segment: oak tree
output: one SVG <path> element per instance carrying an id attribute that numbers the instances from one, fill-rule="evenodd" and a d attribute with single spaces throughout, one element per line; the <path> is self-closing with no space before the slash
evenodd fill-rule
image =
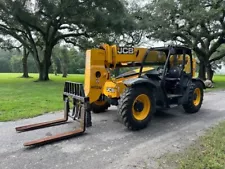
<path id="1" fill-rule="evenodd" d="M 221 45 L 225 43 L 225 0 L 153 0 L 152 3 L 146 5 L 145 10 L 143 10 L 141 18 L 144 23 L 146 23 L 146 28 L 149 33 L 148 35 L 149 39 L 160 40 L 166 42 L 170 41 L 174 41 L 181 44 L 186 45 L 193 49 L 197 56 L 200 61 L 200 65 L 199 78 L 206 79 L 205 74 L 207 71 L 207 79 L 212 80 L 213 76 L 213 72 L 211 67 L 211 63 L 217 60 L 222 58 L 223 56 L 212 57 Z"/>
<path id="2" fill-rule="evenodd" d="M 104 1 L 100 0 L 58 0 L 3 0 L 0 3 L 0 34 L 9 35 L 18 40 L 34 57 L 39 73 L 39 80 L 46 81 L 44 80 L 49 80 L 48 72 L 51 65 L 51 61 L 52 51 L 55 45 L 62 42 L 70 42 L 79 47 L 83 41 L 79 40 L 85 37 L 89 39 L 101 34 L 119 33 L 128 28 L 132 21 L 129 20 L 127 16 L 127 11 L 122 1 L 118 0 Z"/>

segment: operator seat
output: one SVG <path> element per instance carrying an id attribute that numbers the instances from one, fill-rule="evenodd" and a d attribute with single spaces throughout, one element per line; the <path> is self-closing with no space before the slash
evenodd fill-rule
<path id="1" fill-rule="evenodd" d="M 180 79 L 182 72 L 182 66 L 179 62 L 179 60 L 178 62 L 180 56 L 176 54 L 174 55 L 172 55 L 170 59 L 170 67 L 166 75 L 166 80 L 171 81 L 176 81 L 180 80 Z"/>
<path id="2" fill-rule="evenodd" d="M 180 80 L 181 75 L 182 71 L 182 70 L 179 66 L 175 66 L 175 67 L 170 68 L 166 76 L 166 80 L 175 81 Z"/>
<path id="3" fill-rule="evenodd" d="M 178 66 L 174 66 L 176 67 L 173 67 L 169 69 L 165 78 L 165 86 L 167 93 L 174 93 L 175 90 L 177 92 L 180 86 L 180 80 L 182 72 L 182 69 Z"/>

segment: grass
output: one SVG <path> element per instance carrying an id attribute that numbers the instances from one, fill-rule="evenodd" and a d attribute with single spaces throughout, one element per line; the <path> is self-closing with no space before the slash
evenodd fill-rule
<path id="1" fill-rule="evenodd" d="M 215 89 L 225 89 L 225 75 L 215 75 L 213 79 L 215 83 L 214 87 L 215 86 L 214 90 Z"/>
<path id="2" fill-rule="evenodd" d="M 199 139 L 198 142 L 189 149 L 188 149 L 186 153 L 182 155 L 182 157 L 178 162 L 179 166 L 177 166 L 181 169 L 224 169 L 225 167 L 225 141 L 224 143 L 225 137 L 225 122 L 220 123 L 220 124 L 206 132 L 206 134 Z"/>
<path id="3" fill-rule="evenodd" d="M 170 154 L 170 153 L 165 155 L 164 158 L 159 160 L 160 166 L 162 168 L 186 169 L 224 169 L 225 167 L 225 141 L 224 143 L 225 137 L 225 122 L 221 122 L 221 123 L 214 127 L 210 129 L 202 136 L 189 147 L 185 150 L 181 152 L 174 154 Z M 163 162 L 165 164 L 162 164 L 162 160 Z"/>
<path id="4" fill-rule="evenodd" d="M 56 76 L 50 73 L 50 81 L 46 82 L 33 82 L 38 79 L 38 74 L 30 74 L 31 78 L 26 79 L 20 78 L 21 74 L 4 73 L 0 73 L 0 93 L 1 97 L 0 102 L 0 121 L 7 121 L 33 117 L 49 112 L 61 110 L 63 107 L 62 98 L 62 94 L 65 81 L 83 82 L 85 76 L 81 75 L 70 75 L 66 78 L 62 78 L 62 75 Z M 225 76 L 214 76 L 215 85 L 215 89 L 219 89 L 224 88 L 225 90 Z M 213 88 L 209 90 L 214 90 Z"/>
<path id="5" fill-rule="evenodd" d="M 62 95 L 65 81 L 83 82 L 84 78 L 84 75 L 70 75 L 66 78 L 62 78 L 62 75 L 57 76 L 50 74 L 50 81 L 46 82 L 33 82 L 38 79 L 38 74 L 30 74 L 31 78 L 28 79 L 20 78 L 21 74 L 15 74 L 1 73 L 0 76 L 0 121 L 4 121 L 15 120 L 23 118 L 28 118 L 40 115 L 48 112 L 62 110 L 63 108 Z"/>

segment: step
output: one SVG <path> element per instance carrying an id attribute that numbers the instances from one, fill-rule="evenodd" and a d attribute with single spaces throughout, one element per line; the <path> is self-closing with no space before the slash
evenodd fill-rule
<path id="1" fill-rule="evenodd" d="M 167 94 L 167 97 L 170 98 L 175 98 L 182 97 L 184 95 L 178 94 Z"/>
<path id="2" fill-rule="evenodd" d="M 177 104 L 170 104 L 169 106 L 170 108 L 174 108 L 180 106 Z"/>

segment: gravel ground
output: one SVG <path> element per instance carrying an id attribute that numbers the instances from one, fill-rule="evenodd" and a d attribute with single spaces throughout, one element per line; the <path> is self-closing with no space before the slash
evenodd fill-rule
<path id="1" fill-rule="evenodd" d="M 216 124 L 220 121 L 225 119 L 225 91 L 219 91 L 217 92 L 210 92 L 205 94 L 204 101 L 200 112 L 196 114 L 185 114 L 182 108 L 174 108 L 164 112 L 154 117 L 151 124 L 145 129 L 137 132 L 128 131 L 117 119 L 115 107 L 111 107 L 108 112 L 101 114 L 95 114 L 92 116 L 93 120 L 93 126 L 87 129 L 86 133 L 79 137 L 72 138 L 62 141 L 34 148 L 27 148 L 23 147 L 23 142 L 28 141 L 53 134 L 70 130 L 76 126 L 76 123 L 70 123 L 63 125 L 22 133 L 16 133 L 14 127 L 35 122 L 39 122 L 57 118 L 62 114 L 54 113 L 41 116 L 35 118 L 10 122 L 0 123 L 0 169 L 55 169 L 59 168 L 94 169 L 137 169 L 144 169 L 149 168 L 154 169 L 158 168 L 158 159 L 162 157 L 165 153 L 172 152 L 176 152 L 182 150 L 204 133 L 206 129 Z"/>

